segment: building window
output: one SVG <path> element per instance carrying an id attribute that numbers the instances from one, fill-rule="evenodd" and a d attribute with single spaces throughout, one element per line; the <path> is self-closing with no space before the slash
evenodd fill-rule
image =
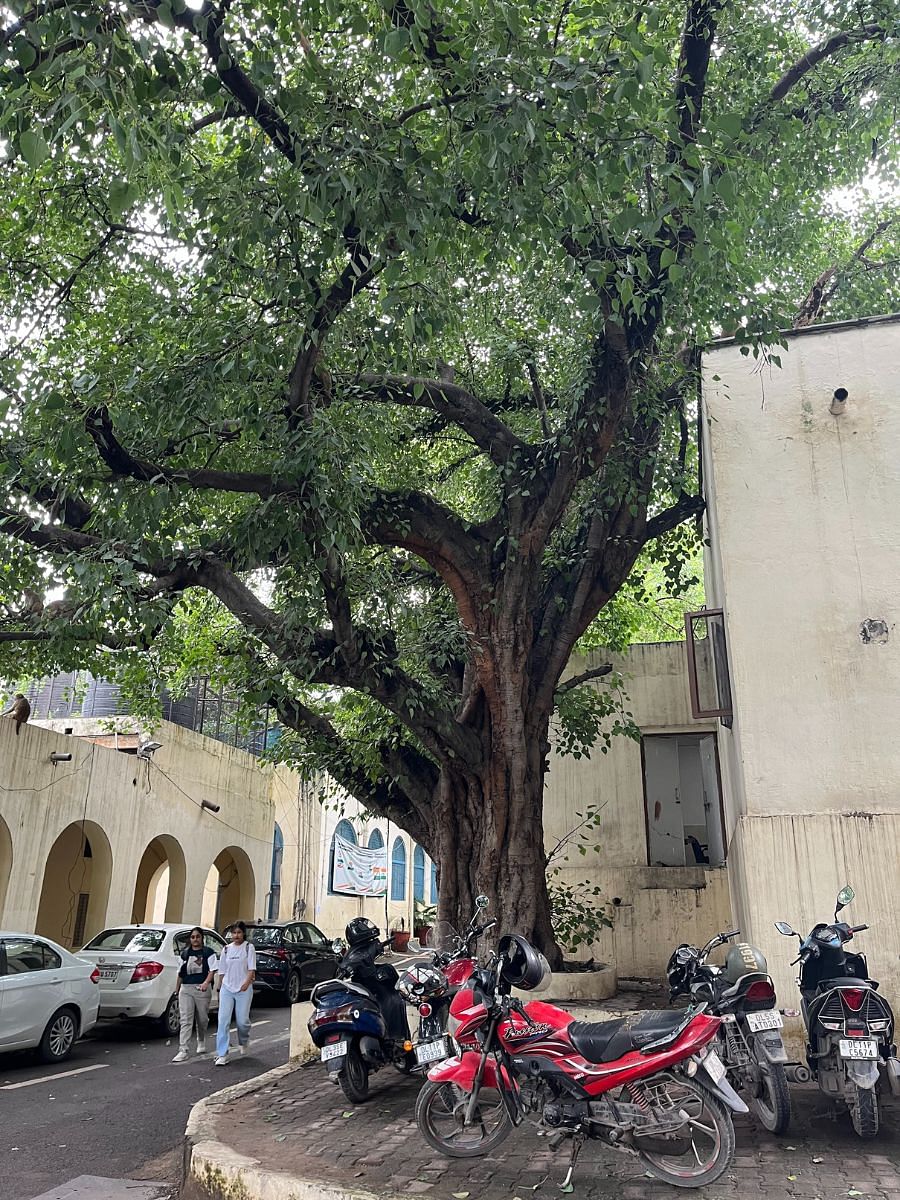
<path id="1" fill-rule="evenodd" d="M 281 878 L 284 848 L 284 838 L 281 830 L 276 822 L 274 832 L 268 912 L 268 920 L 276 920 L 280 914 Z"/>
<path id="2" fill-rule="evenodd" d="M 348 820 L 342 819 L 338 823 L 334 831 L 331 842 L 329 868 L 329 891 L 334 894 L 333 878 L 334 874 L 334 863 L 335 839 L 339 837 L 346 842 L 357 845 L 358 841 L 354 828 Z"/>
<path id="3" fill-rule="evenodd" d="M 437 871 L 436 864 L 432 861 L 430 876 L 430 905 L 437 905 L 438 901 Z"/>
<path id="4" fill-rule="evenodd" d="M 406 898 L 406 868 L 407 858 L 405 845 L 401 837 L 397 837 L 393 845 L 391 864 L 391 877 L 390 900 L 404 902 Z"/>
<path id="5" fill-rule="evenodd" d="M 424 902 L 425 894 L 425 856 L 423 848 L 417 844 L 414 851 L 413 862 L 413 889 L 414 899 L 420 902 Z"/>
<path id="6" fill-rule="evenodd" d="M 642 756 L 647 829 L 648 863 L 652 866 L 690 866 L 701 865 L 722 866 L 725 859 L 721 796 L 715 734 L 680 734 L 645 736 L 642 740 Z"/>
<path id="7" fill-rule="evenodd" d="M 725 726 L 732 727 L 733 711 L 723 609 L 705 609 L 700 611 L 685 613 L 686 648 L 692 716 L 697 719 L 718 717 Z"/>
<path id="8" fill-rule="evenodd" d="M 383 837 L 379 829 L 375 828 L 371 833 L 368 840 L 368 849 L 382 849 L 384 846 L 384 842 Z"/>

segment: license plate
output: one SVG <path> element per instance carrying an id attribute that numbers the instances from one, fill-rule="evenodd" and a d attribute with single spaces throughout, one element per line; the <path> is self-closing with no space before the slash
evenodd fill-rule
<path id="1" fill-rule="evenodd" d="M 777 1009 L 748 1013 L 747 1012 L 746 1017 L 749 1029 L 754 1032 L 772 1029 L 779 1029 L 783 1027 L 783 1020 L 781 1014 Z"/>
<path id="2" fill-rule="evenodd" d="M 326 1061 L 340 1057 L 347 1053 L 347 1043 L 343 1041 L 324 1046 L 321 1050 L 321 1060 Z"/>
<path id="3" fill-rule="evenodd" d="M 703 1061 L 704 1066 L 714 1083 L 720 1082 L 726 1076 L 726 1069 L 718 1055 L 715 1051 L 710 1051 L 705 1057 Z"/>
<path id="4" fill-rule="evenodd" d="M 112 981 L 117 979 L 119 972 L 119 967 L 114 968 L 102 968 L 100 971 L 100 979 L 103 980 Z"/>
<path id="5" fill-rule="evenodd" d="M 842 1057 L 852 1059 L 876 1059 L 878 1055 L 878 1046 L 876 1040 L 865 1038 L 853 1039 L 839 1039 L 839 1052 Z"/>
<path id="6" fill-rule="evenodd" d="M 415 1048 L 416 1058 L 418 1065 L 440 1061 L 449 1056 L 446 1037 L 442 1037 L 434 1041 L 419 1043 Z"/>

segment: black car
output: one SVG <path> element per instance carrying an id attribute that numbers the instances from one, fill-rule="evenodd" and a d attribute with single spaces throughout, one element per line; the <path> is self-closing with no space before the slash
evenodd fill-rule
<path id="1" fill-rule="evenodd" d="M 295 1003 L 318 983 L 334 976 L 340 957 L 332 951 L 330 942 L 316 926 L 308 922 L 267 922 L 247 925 L 247 940 L 252 943 L 256 951 L 257 961 L 254 991 L 278 995 L 285 1004 Z"/>

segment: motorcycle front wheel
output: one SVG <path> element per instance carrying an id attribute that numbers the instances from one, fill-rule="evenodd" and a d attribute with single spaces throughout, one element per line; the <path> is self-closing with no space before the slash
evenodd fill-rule
<path id="1" fill-rule="evenodd" d="M 657 1178 L 677 1187 L 701 1187 L 716 1181 L 732 1164 L 735 1148 L 735 1135 L 730 1112 L 712 1092 L 697 1080 L 679 1076 L 668 1075 L 655 1078 L 646 1088 L 647 1098 L 652 1100 L 653 1113 L 661 1121 L 681 1113 L 683 1119 L 679 1127 L 669 1133 L 634 1138 L 634 1145 L 650 1173 Z"/>
<path id="2" fill-rule="evenodd" d="M 361 1055 L 358 1046 L 351 1044 L 348 1048 L 343 1065 L 338 1076 L 339 1083 L 347 1099 L 352 1103 L 363 1103 L 368 1097 L 369 1075 L 368 1068 Z"/>
<path id="3" fill-rule="evenodd" d="M 784 1068 L 780 1063 L 758 1062 L 759 1077 L 757 1094 L 748 1098 L 749 1107 L 766 1130 L 775 1134 L 785 1133 L 789 1125 L 791 1116 L 790 1094 Z"/>
<path id="4" fill-rule="evenodd" d="M 421 1089 L 416 1103 L 415 1118 L 419 1129 L 428 1144 L 439 1153 L 452 1158 L 478 1157 L 487 1154 L 506 1139 L 513 1127 L 501 1094 L 495 1089 L 482 1087 L 479 1092 L 474 1122 L 467 1126 L 464 1119 L 471 1094 L 449 1081 L 430 1081 Z"/>

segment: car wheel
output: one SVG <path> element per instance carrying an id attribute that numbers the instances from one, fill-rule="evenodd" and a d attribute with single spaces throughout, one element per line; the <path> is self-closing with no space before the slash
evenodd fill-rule
<path id="1" fill-rule="evenodd" d="M 38 1055 L 44 1063 L 54 1063 L 62 1061 L 69 1056 L 78 1034 L 78 1019 L 76 1013 L 69 1009 L 61 1009 L 50 1018 L 38 1047 Z"/>
<path id="2" fill-rule="evenodd" d="M 292 970 L 289 974 L 284 994 L 286 1004 L 291 1005 L 296 1004 L 300 999 L 302 989 L 300 974 L 296 971 Z"/>
<path id="3" fill-rule="evenodd" d="M 156 1022 L 157 1028 L 162 1036 L 171 1037 L 177 1036 L 180 1030 L 180 1018 L 179 1003 L 177 995 L 173 995 L 169 1000 L 165 1009 Z"/>

